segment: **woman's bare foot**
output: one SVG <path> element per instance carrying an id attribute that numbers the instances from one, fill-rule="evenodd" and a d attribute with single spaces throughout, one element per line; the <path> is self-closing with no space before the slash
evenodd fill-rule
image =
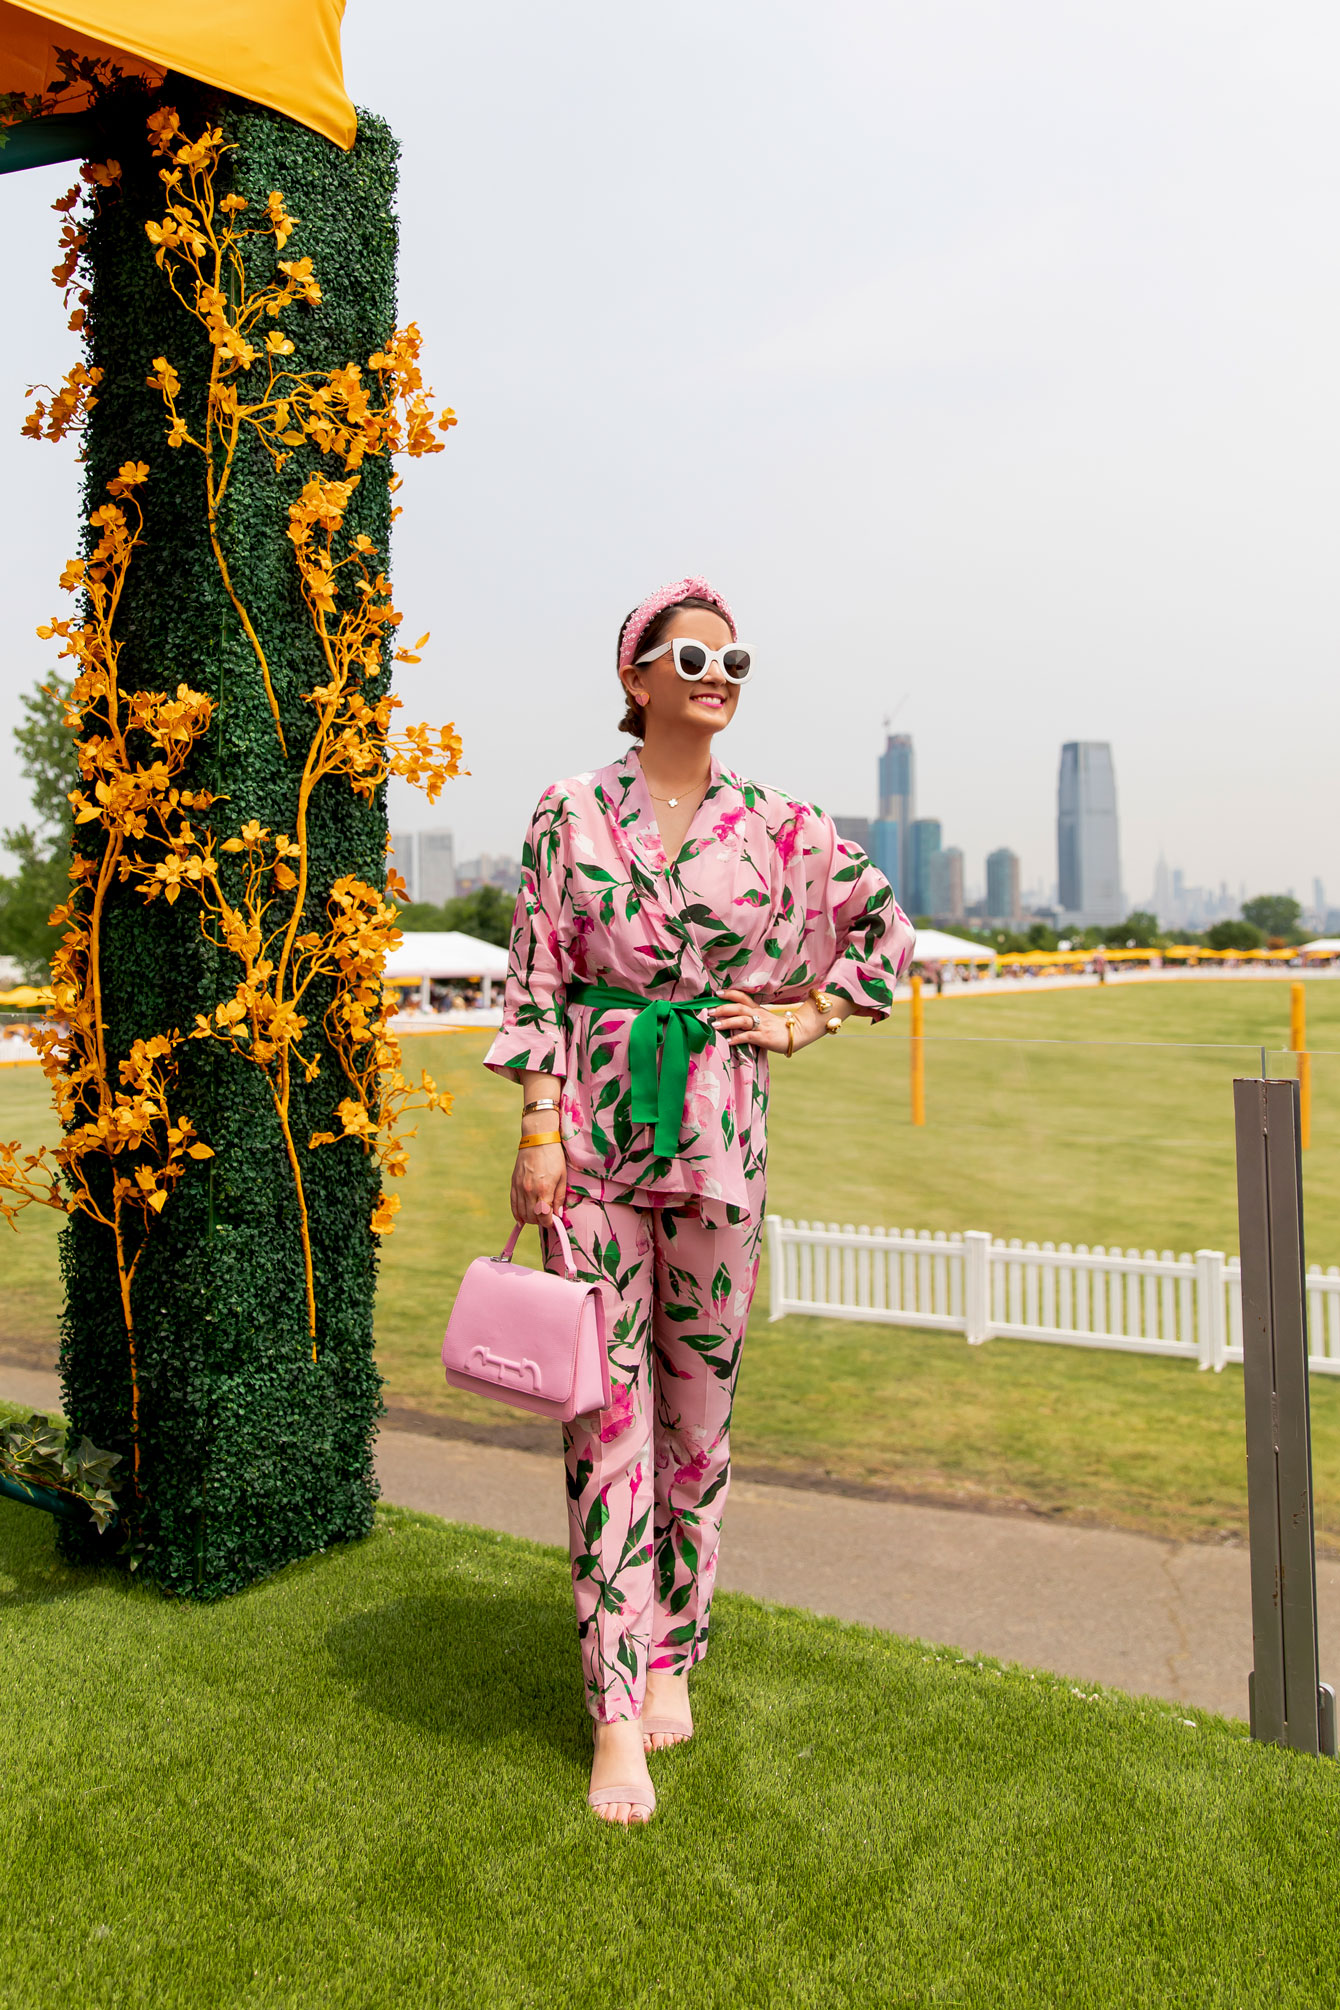
<path id="1" fill-rule="evenodd" d="M 636 1793 L 636 1797 L 598 1806 L 593 1811 L 604 1821 L 625 1825 L 641 1824 L 648 1820 L 655 1805 L 655 1793 L 647 1767 L 640 1721 L 634 1718 L 594 1724 L 594 1752 L 591 1779 L 591 1791 L 625 1786 Z"/>
<path id="2" fill-rule="evenodd" d="M 687 1674 L 660 1670 L 649 1671 L 643 1710 L 644 1720 L 653 1718 L 678 1726 L 682 1724 L 682 1729 L 644 1733 L 644 1743 L 647 1750 L 662 1750 L 685 1741 L 692 1735 L 693 1727 L 689 1699 Z"/>

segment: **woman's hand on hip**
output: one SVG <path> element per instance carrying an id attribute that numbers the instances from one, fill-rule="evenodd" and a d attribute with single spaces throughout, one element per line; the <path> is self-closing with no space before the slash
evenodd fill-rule
<path id="1" fill-rule="evenodd" d="M 561 1208 L 566 1194 L 566 1158 L 562 1143 L 521 1148 L 518 1152 L 511 1181 L 511 1206 L 514 1219 L 521 1224 L 546 1224 Z"/>
<path id="2" fill-rule="evenodd" d="M 714 1021 L 717 1031 L 727 1037 L 727 1044 L 732 1047 L 748 1044 L 772 1051 L 786 1052 L 788 1043 L 786 1016 L 760 1004 L 742 990 L 730 989 L 721 994 L 722 1002 L 707 1015 Z M 802 1019 L 801 1008 L 786 1008 L 796 1015 L 796 1046 L 801 1045 Z"/>

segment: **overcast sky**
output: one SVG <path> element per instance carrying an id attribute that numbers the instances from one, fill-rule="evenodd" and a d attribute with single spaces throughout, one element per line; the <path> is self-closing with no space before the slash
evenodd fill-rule
<path id="1" fill-rule="evenodd" d="M 458 853 L 514 851 L 543 785 L 619 751 L 613 641 L 627 607 L 661 581 L 698 569 L 729 595 L 759 668 L 720 750 L 732 765 L 841 813 L 872 813 L 884 715 L 916 737 L 919 813 L 938 816 L 978 882 L 987 849 L 1014 846 L 1028 882 L 1053 882 L 1058 746 L 1076 736 L 1114 743 L 1127 894 L 1146 897 L 1159 848 L 1194 881 L 1340 895 L 1335 776 L 1340 710 L 1337 593 L 1340 130 L 1333 101 L 1340 26 L 1333 6 L 1213 0 L 941 0 L 913 7 L 900 0 L 678 0 L 674 8 L 531 0 L 348 0 L 345 67 L 354 100 L 389 116 L 403 140 L 401 310 L 425 328 L 432 378 L 461 419 L 445 453 L 412 473 L 394 559 L 410 633 L 434 631 L 424 665 L 403 680 L 410 715 L 457 720 L 472 769 L 436 814 L 398 797 L 394 819 L 454 827 Z M 60 373 L 69 343 L 50 279 L 63 167 L 0 178 L 8 298 L 0 330 L 0 523 L 7 543 L 0 780 L 12 809 L 21 789 L 8 740 L 18 697 L 50 660 L 31 630 L 58 602 L 54 579 L 74 541 L 74 473 L 62 450 L 17 439 L 25 383 Z"/>

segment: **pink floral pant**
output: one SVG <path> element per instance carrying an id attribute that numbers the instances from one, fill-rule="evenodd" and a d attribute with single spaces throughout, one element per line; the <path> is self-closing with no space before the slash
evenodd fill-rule
<path id="1" fill-rule="evenodd" d="M 604 1285 L 612 1400 L 609 1411 L 576 1418 L 564 1431 L 573 1583 L 588 1709 L 601 1722 L 641 1715 L 648 1668 L 686 1670 L 702 1658 L 706 1646 L 722 1516 L 729 1482 L 729 1426 L 741 1348 L 758 1271 L 762 1208 L 737 1224 L 710 1228 L 697 1213 L 590 1199 L 570 1190 L 564 1210 L 579 1274 Z"/>

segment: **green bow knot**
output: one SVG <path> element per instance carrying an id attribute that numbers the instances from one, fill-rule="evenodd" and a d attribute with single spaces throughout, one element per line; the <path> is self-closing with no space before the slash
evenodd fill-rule
<path id="1" fill-rule="evenodd" d="M 636 1014 L 629 1036 L 632 1122 L 655 1125 L 654 1142 L 658 1157 L 678 1157 L 680 1133 L 683 1126 L 690 1056 L 700 1052 L 714 1035 L 715 1027 L 700 1015 L 722 1001 L 711 993 L 685 1000 L 653 999 L 600 982 L 570 985 L 567 990 L 568 1004 L 585 1005 L 599 1011 L 611 1009 L 633 1010 Z"/>

